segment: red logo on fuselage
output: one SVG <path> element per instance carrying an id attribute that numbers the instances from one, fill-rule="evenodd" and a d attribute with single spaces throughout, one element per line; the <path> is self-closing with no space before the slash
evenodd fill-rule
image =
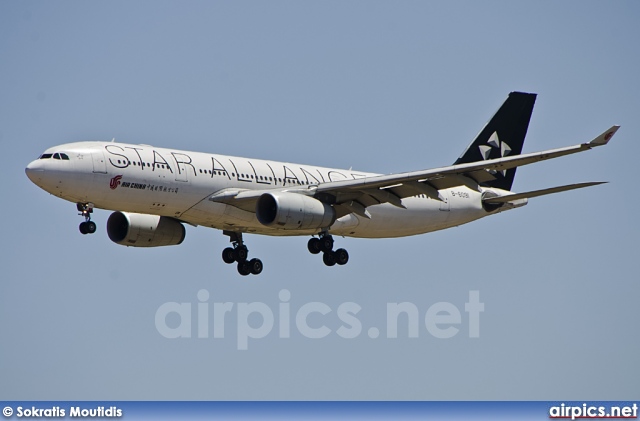
<path id="1" fill-rule="evenodd" d="M 122 175 L 117 175 L 110 180 L 110 189 L 114 190 L 115 189 L 119 186 L 121 182 L 120 181 L 122 177 Z"/>

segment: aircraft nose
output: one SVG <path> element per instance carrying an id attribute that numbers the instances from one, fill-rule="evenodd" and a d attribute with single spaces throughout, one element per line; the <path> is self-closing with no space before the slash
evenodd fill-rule
<path id="1" fill-rule="evenodd" d="M 36 183 L 40 180 L 41 176 L 44 171 L 44 169 L 40 160 L 35 160 L 29 163 L 25 169 L 25 172 L 27 176 L 32 182 Z"/>

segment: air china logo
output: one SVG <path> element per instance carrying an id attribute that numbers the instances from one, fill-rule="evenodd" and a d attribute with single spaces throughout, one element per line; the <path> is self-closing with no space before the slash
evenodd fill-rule
<path id="1" fill-rule="evenodd" d="M 122 175 L 118 175 L 110 179 L 110 189 L 115 190 L 121 183 L 121 181 Z"/>

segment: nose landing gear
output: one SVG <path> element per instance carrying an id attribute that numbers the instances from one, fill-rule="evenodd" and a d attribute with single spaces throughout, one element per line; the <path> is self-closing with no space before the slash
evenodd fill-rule
<path id="1" fill-rule="evenodd" d="M 77 209 L 80 215 L 84 217 L 86 220 L 79 225 L 79 229 L 82 234 L 91 234 L 95 233 L 96 229 L 96 224 L 91 220 L 91 216 L 94 207 L 93 203 L 77 203 Z"/>

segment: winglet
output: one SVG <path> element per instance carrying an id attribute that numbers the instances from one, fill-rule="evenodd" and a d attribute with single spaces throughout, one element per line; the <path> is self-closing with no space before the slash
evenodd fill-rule
<path id="1" fill-rule="evenodd" d="M 604 132 L 599 136 L 588 143 L 589 146 L 594 147 L 599 146 L 606 145 L 620 127 L 619 125 L 614 125 L 609 129 Z"/>

